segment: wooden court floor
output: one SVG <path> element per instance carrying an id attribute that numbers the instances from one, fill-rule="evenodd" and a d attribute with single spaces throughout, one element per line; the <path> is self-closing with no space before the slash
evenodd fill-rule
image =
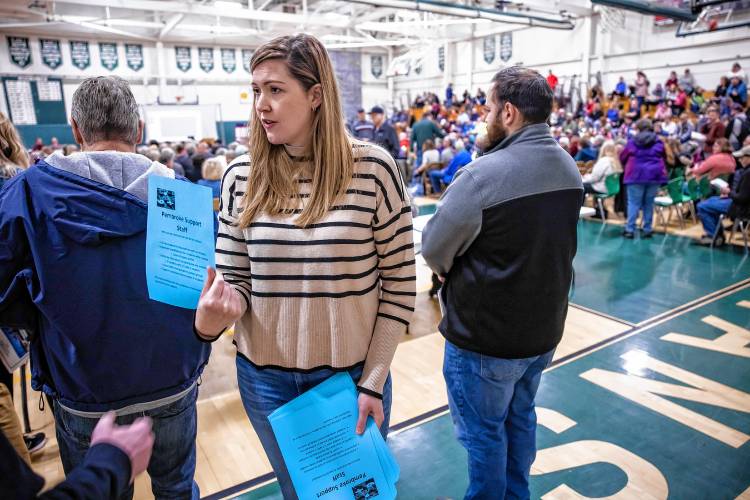
<path id="1" fill-rule="evenodd" d="M 690 317 L 687 313 L 709 305 L 720 308 L 716 317 L 730 317 L 736 327 L 728 341 L 740 355 L 722 353 L 733 361 L 715 362 L 715 371 L 733 379 L 715 390 L 732 394 L 710 396 L 724 401 L 717 408 L 732 414 L 715 416 L 716 407 L 696 408 L 705 401 L 693 398 L 685 404 L 693 413 L 710 415 L 694 425 L 700 428 L 708 417 L 740 434 L 750 434 L 750 404 L 744 391 L 750 391 L 750 357 L 745 346 L 750 342 L 750 310 L 716 299 L 737 292 L 750 275 L 750 263 L 738 247 L 713 251 L 690 244 L 690 239 L 672 234 L 658 235 L 652 240 L 622 240 L 617 226 L 582 221 L 579 227 L 579 251 L 576 261 L 576 285 L 572 295 L 565 332 L 549 374 L 543 378 L 539 404 L 577 402 L 575 410 L 551 407 L 540 412 L 540 448 L 550 446 L 546 434 L 554 437 L 575 426 L 577 431 L 597 425 L 601 438 L 558 444 L 559 453 L 541 453 L 535 465 L 532 492 L 536 497 L 557 498 L 616 495 L 618 491 L 641 491 L 643 496 L 619 496 L 623 498 L 667 498 L 674 479 L 660 481 L 655 473 L 635 490 L 625 488 L 644 470 L 622 466 L 628 459 L 638 455 L 619 443 L 616 452 L 619 462 L 600 458 L 613 450 L 604 438 L 613 430 L 598 418 L 603 413 L 592 402 L 595 395 L 602 407 L 615 406 L 628 397 L 603 387 L 597 395 L 584 394 L 572 382 L 605 387 L 611 374 L 592 382 L 581 376 L 562 378 L 554 376 L 570 366 L 581 366 L 608 350 L 608 341 L 618 346 L 632 341 L 646 355 L 655 350 L 639 341 L 652 326 Z M 401 498 L 461 497 L 461 488 L 465 487 L 465 454 L 455 442 L 445 408 L 447 401 L 441 372 L 443 339 L 435 330 L 440 316 L 436 303 L 428 298 L 429 271 L 422 262 L 418 271 L 418 293 L 415 319 L 409 335 L 403 338 L 392 367 L 394 394 L 391 422 L 396 430 L 389 441 L 403 469 L 399 490 Z M 201 386 L 198 408 L 198 462 L 196 477 L 203 497 L 232 497 L 258 485 L 247 498 L 275 498 L 274 484 L 263 487 L 262 480 L 271 470 L 245 415 L 237 393 L 231 339 L 227 335 L 216 344 Z M 51 438 L 43 453 L 35 458 L 34 467 L 52 483 L 62 478 L 50 413 L 37 411 L 37 394 L 31 393 L 32 426 L 45 431 Z M 727 467 L 746 489 L 750 484 L 750 451 L 746 442 L 726 457 Z M 436 458 L 434 472 L 446 482 L 436 481 L 434 491 L 418 491 L 413 486 L 424 481 L 417 466 L 427 456 Z M 136 482 L 136 498 L 152 498 L 145 474 Z M 661 391 L 646 392 L 646 399 L 662 394 L 679 399 L 678 391 L 660 386 Z M 599 489 L 582 490 L 579 483 L 605 477 Z M 704 496 L 715 498 L 747 498 L 745 489 L 733 496 Z M 667 455 L 672 443 L 666 441 L 655 444 Z M 670 374 L 658 374 L 656 383 L 667 384 Z M 716 326 L 709 326 L 703 337 L 716 336 Z M 689 344 L 666 343 L 668 352 Z M 649 364 L 640 353 L 628 356 Z M 690 328 L 682 328 L 681 335 L 694 333 Z M 434 442 L 424 443 L 424 436 L 435 437 Z M 705 326 L 697 316 L 692 322 Z M 700 382 L 695 390 L 707 390 Z M 727 483 L 719 474 L 714 480 Z M 608 419 L 619 413 L 607 412 Z M 449 465 L 441 470 L 441 460 Z"/>

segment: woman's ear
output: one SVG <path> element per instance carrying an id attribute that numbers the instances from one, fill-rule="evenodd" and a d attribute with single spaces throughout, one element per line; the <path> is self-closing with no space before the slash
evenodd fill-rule
<path id="1" fill-rule="evenodd" d="M 312 109 L 315 110 L 322 104 L 322 88 L 321 84 L 316 84 L 308 90 L 308 95 L 310 99 L 310 104 Z"/>

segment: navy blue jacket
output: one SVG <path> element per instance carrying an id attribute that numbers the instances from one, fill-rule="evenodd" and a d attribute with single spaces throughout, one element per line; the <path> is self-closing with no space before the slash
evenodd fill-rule
<path id="1" fill-rule="evenodd" d="M 37 497 L 44 484 L 44 479 L 36 474 L 16 452 L 4 434 L 0 431 L 0 498 L 7 500 L 26 500 L 34 498 L 53 499 L 99 500 L 119 497 L 128 487 L 131 474 L 130 460 L 122 450 L 109 444 L 97 444 L 89 449 L 82 463 L 69 474 L 64 481 Z"/>
<path id="2" fill-rule="evenodd" d="M 147 205 L 131 193 L 61 170 L 41 161 L 5 183 L 0 193 L 0 326 L 25 328 L 35 333 L 31 346 L 32 368 L 32 386 L 59 400 L 66 407 L 81 411 L 99 412 L 152 401 L 174 395 L 188 388 L 196 381 L 209 357 L 210 345 L 199 341 L 193 333 L 193 311 L 150 300 L 146 286 L 145 255 Z"/>

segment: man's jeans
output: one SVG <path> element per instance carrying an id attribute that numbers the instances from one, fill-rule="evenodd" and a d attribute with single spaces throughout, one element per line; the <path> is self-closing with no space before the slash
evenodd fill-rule
<path id="1" fill-rule="evenodd" d="M 727 213 L 732 202 L 731 198 L 724 198 L 717 196 L 713 196 L 703 201 L 698 205 L 697 212 L 699 218 L 703 226 L 704 233 L 710 237 L 714 236 L 720 215 Z"/>
<path id="2" fill-rule="evenodd" d="M 199 488 L 194 479 L 196 463 L 196 439 L 197 423 L 196 402 L 198 391 L 197 385 L 186 396 L 172 403 L 155 409 L 123 416 L 116 419 L 117 425 L 130 424 L 138 417 L 147 416 L 152 419 L 155 441 L 152 455 L 147 470 L 151 479 L 152 491 L 156 499 L 189 499 L 196 500 L 200 498 Z M 82 462 L 90 444 L 90 437 L 99 419 L 79 416 L 70 413 L 55 402 L 53 408 L 56 425 L 56 433 L 64 470 L 67 475 Z M 119 499 L 132 499 L 134 490 L 132 484 L 128 490 Z"/>
<path id="3" fill-rule="evenodd" d="M 635 227 L 639 211 L 643 211 L 642 231 L 648 234 L 652 232 L 652 227 L 654 207 L 654 200 L 659 188 L 659 184 L 627 184 L 627 198 L 628 202 L 627 209 L 627 216 L 626 231 L 632 233 L 635 231 Z"/>
<path id="4" fill-rule="evenodd" d="M 307 373 L 269 368 L 259 369 L 238 355 L 236 361 L 239 390 L 244 408 L 273 468 L 285 499 L 290 500 L 298 499 L 268 418 L 273 411 L 334 375 L 335 371 L 327 369 L 322 369 Z M 383 389 L 383 405 L 385 420 L 379 429 L 385 440 L 388 433 L 391 404 L 391 378 L 389 374 Z M 359 366 L 348 371 L 356 385 L 361 376 L 363 367 Z M 352 434 L 356 429 L 352 428 Z"/>
<path id="5" fill-rule="evenodd" d="M 469 470 L 469 486 L 464 499 L 500 499 L 509 498 L 528 499 L 530 495 L 528 482 L 529 472 L 536 455 L 536 417 L 534 400 L 540 381 L 542 372 L 551 361 L 555 349 L 542 355 L 523 359 L 501 359 L 461 349 L 446 340 L 443 372 L 448 390 L 449 406 L 457 438 L 468 452 Z"/>
<path id="6" fill-rule="evenodd" d="M 442 193 L 442 186 L 441 182 L 444 177 L 446 169 L 440 169 L 438 170 L 432 170 L 428 172 L 428 173 L 433 190 L 434 193 Z"/>

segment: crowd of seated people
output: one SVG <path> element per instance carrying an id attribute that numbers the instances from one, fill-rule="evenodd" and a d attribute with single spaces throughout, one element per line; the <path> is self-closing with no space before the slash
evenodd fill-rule
<path id="1" fill-rule="evenodd" d="M 703 243 L 722 243 L 724 239 L 720 230 L 715 240 L 713 231 L 716 227 L 708 218 L 715 220 L 726 211 L 744 173 L 739 152 L 750 143 L 750 126 L 747 115 L 747 75 L 738 63 L 734 63 L 727 75 L 722 76 L 715 92 L 707 92 L 688 68 L 679 76 L 673 70 L 663 85 L 658 83 L 651 91 L 651 83 L 645 73 L 639 71 L 630 86 L 622 76 L 607 99 L 601 89 L 592 89 L 588 101 L 574 112 L 562 108 L 553 113 L 550 120 L 553 136 L 578 162 L 587 183 L 587 192 L 603 192 L 605 187 L 601 182 L 604 164 L 595 161 L 600 158 L 604 143 L 612 143 L 618 155 L 631 143 L 650 136 L 659 139 L 660 161 L 664 164 L 665 179 L 708 177 L 710 181 L 720 177 L 727 185 L 715 184 L 714 190 L 723 212 L 707 212 L 717 201 L 710 198 L 698 203 L 698 212 L 705 229 Z M 622 180 L 628 185 L 628 169 L 624 157 L 620 157 L 625 173 Z M 626 201 L 622 200 L 615 207 L 626 215 Z M 654 180 L 662 189 L 665 182 Z M 624 188 L 622 197 L 628 196 Z"/>
<path id="2" fill-rule="evenodd" d="M 417 95 L 407 109 L 395 109 L 384 120 L 387 125 L 378 125 L 384 114 L 383 108 L 376 106 L 371 113 L 372 121 L 368 121 L 366 111 L 361 108 L 349 124 L 349 130 L 355 138 L 379 144 L 392 154 L 401 167 L 402 173 L 411 186 L 412 195 L 439 194 L 449 185 L 456 171 L 476 156 L 478 150 L 474 146 L 478 136 L 483 135 L 486 94 L 480 87 L 474 96 L 467 91 L 461 95 L 453 94 L 453 85 L 448 85 L 443 101 L 436 93 L 428 92 Z M 373 124 L 376 129 L 391 127 L 399 144 L 393 149 L 385 134 L 373 133 Z"/>
<path id="3" fill-rule="evenodd" d="M 679 75 L 673 70 L 665 81 L 652 84 L 645 72 L 638 71 L 631 83 L 621 76 L 611 94 L 596 86 L 589 91 L 588 99 L 575 110 L 560 108 L 553 112 L 549 121 L 553 137 L 579 162 L 588 193 L 606 193 L 605 177 L 614 173 L 623 173 L 621 182 L 627 182 L 627 166 L 619 156 L 640 132 L 637 125 L 642 118 L 650 118 L 650 130 L 664 147 L 663 161 L 667 179 L 709 176 L 733 179 L 740 162 L 733 154 L 747 144 L 750 127 L 746 113 L 747 99 L 747 73 L 735 62 L 726 75 L 722 76 L 714 92 L 707 92 L 688 67 Z M 484 133 L 486 93 L 479 88 L 473 96 L 468 90 L 458 95 L 450 84 L 445 90 L 444 99 L 431 91 L 416 95 L 408 109 L 392 109 L 388 114 L 377 105 L 367 114 L 363 108 L 348 125 L 352 135 L 361 140 L 378 143 L 393 155 L 410 187 L 411 195 L 440 195 L 450 183 L 457 170 L 482 153 L 476 142 Z M 205 139 L 197 141 L 154 142 L 138 147 L 137 152 L 174 169 L 177 174 L 214 188 L 218 185 L 221 171 L 236 157 L 248 151 L 244 145 L 233 143 L 225 146 L 218 140 Z M 78 150 L 76 145 L 62 145 L 54 137 L 48 145 L 38 139 L 29 152 L 31 162 L 60 150 L 67 155 Z M 622 189 L 614 209 L 626 217 L 627 189 Z M 202 168 L 208 158 L 215 158 L 208 169 Z"/>

